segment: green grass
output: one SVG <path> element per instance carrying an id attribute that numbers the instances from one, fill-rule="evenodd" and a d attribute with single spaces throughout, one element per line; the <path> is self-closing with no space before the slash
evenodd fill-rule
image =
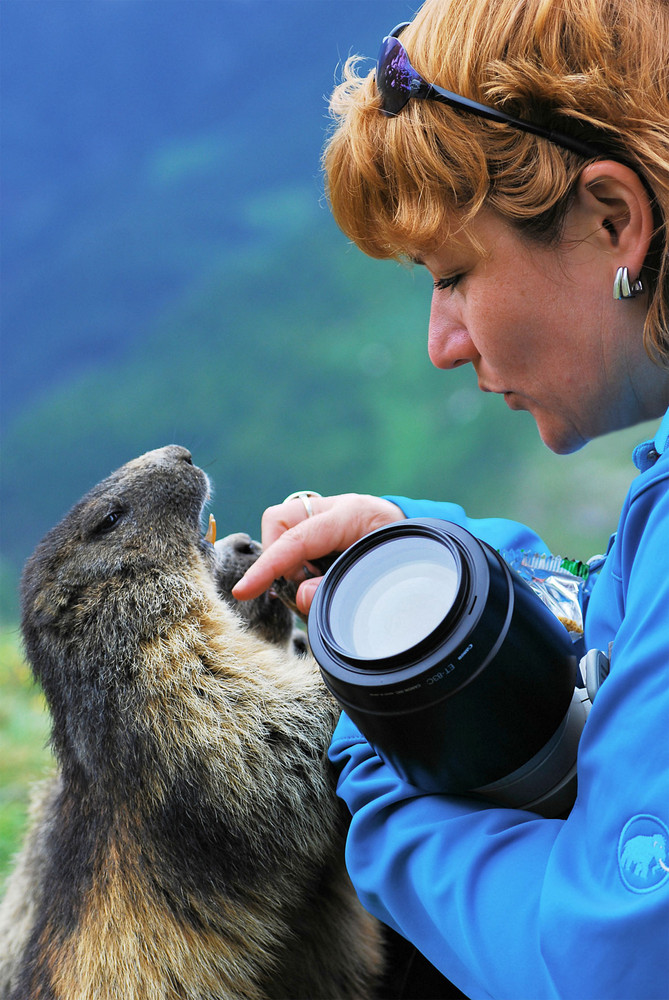
<path id="1" fill-rule="evenodd" d="M 26 826 L 28 803 L 31 785 L 49 770 L 53 758 L 47 746 L 49 723 L 43 696 L 34 683 L 22 653 L 18 628 L 1 628 L 0 633 L 0 895 L 10 869 L 12 857 L 20 846 Z"/>

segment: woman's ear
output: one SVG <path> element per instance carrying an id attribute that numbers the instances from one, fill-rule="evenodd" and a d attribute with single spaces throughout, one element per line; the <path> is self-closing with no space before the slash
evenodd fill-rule
<path id="1" fill-rule="evenodd" d="M 616 161 L 602 160 L 591 164 L 584 169 L 579 179 L 576 196 L 579 208 L 587 217 L 591 236 L 610 256 L 613 273 L 620 267 L 627 267 L 634 279 L 639 276 L 649 251 L 654 229 L 653 214 L 648 193 L 638 174 L 629 167 Z"/>

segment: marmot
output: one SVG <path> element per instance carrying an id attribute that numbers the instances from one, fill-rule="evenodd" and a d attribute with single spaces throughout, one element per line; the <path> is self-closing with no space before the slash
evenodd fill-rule
<path id="1" fill-rule="evenodd" d="M 27 656 L 49 705 L 59 778 L 45 784 L 34 806 L 33 823 L 0 911 L 0 987 L 8 998 L 130 1000 L 340 999 L 372 997 L 380 962 L 379 927 L 359 904 L 345 872 L 343 856 L 346 822 L 327 760 L 327 749 L 338 711 L 321 682 L 311 656 L 295 656 L 287 646 L 291 619 L 269 629 L 278 646 L 256 635 L 216 589 L 226 579 L 213 545 L 201 537 L 200 522 L 210 483 L 186 449 L 172 444 L 131 461 L 91 490 L 41 542 L 27 564 L 22 579 L 22 626 Z"/>
<path id="2" fill-rule="evenodd" d="M 246 533 L 233 533 L 215 542 L 214 547 L 216 558 L 214 576 L 219 594 L 240 613 L 242 617 L 257 634 L 275 644 L 291 648 L 300 655 L 305 655 L 309 650 L 306 630 L 298 626 L 298 617 L 306 620 L 297 610 L 295 600 L 297 585 L 281 577 L 272 589 L 253 600 L 238 602 L 232 596 L 232 588 L 261 553 L 263 547 Z"/>

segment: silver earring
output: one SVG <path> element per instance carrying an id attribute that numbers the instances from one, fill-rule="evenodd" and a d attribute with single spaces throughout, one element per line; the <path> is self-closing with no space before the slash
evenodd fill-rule
<path id="1" fill-rule="evenodd" d="M 643 292 L 643 285 L 640 279 L 630 282 L 629 272 L 627 267 L 619 267 L 616 274 L 613 287 L 613 298 L 617 300 L 634 298 L 637 295 Z"/>

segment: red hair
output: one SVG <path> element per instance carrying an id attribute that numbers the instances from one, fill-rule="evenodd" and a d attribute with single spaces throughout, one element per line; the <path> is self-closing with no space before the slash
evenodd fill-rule
<path id="1" fill-rule="evenodd" d="M 636 170 L 651 193 L 658 230 L 642 274 L 650 298 L 645 332 L 648 351 L 669 364 L 669 253 L 666 223 L 669 207 L 669 4 L 663 0 L 428 0 L 401 36 L 412 63 L 426 80 L 483 103 L 501 107 L 509 113 L 601 144 Z M 338 225 L 366 253 L 377 258 L 411 256 L 416 248 L 426 252 L 442 243 L 449 220 L 469 221 L 485 204 L 532 238 L 557 243 L 585 159 L 549 142 L 430 101 L 412 101 L 394 118 L 381 115 L 373 72 L 361 75 L 358 57 L 347 61 L 342 82 L 333 93 L 330 107 L 335 123 L 323 156 L 329 200 Z"/>

